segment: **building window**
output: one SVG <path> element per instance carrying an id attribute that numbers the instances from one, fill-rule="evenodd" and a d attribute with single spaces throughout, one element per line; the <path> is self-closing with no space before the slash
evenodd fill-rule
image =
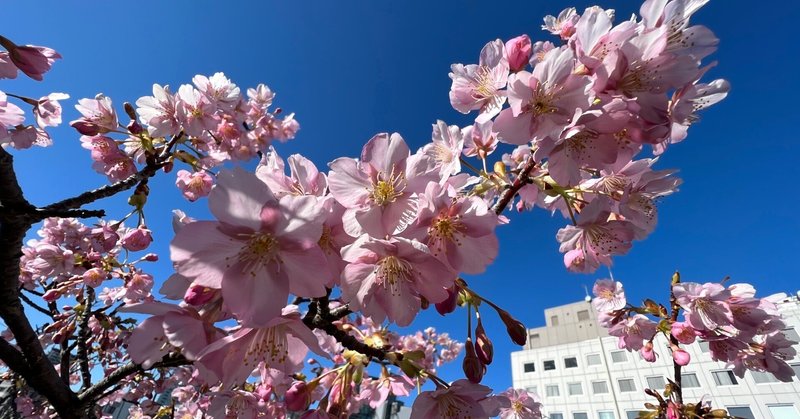
<path id="1" fill-rule="evenodd" d="M 602 364 L 600 354 L 590 354 L 588 355 L 587 356 L 587 366 L 600 365 Z"/>
<path id="2" fill-rule="evenodd" d="M 636 389 L 635 384 L 633 379 L 619 379 L 618 382 L 620 392 L 631 392 L 636 391 Z"/>
<path id="3" fill-rule="evenodd" d="M 784 329 L 783 332 L 785 336 L 788 340 L 796 342 L 800 342 L 800 336 L 797 331 L 794 328 L 791 327 Z"/>
<path id="4" fill-rule="evenodd" d="M 543 362 L 543 366 L 545 371 L 551 370 L 555 370 L 555 361 L 553 360 L 548 360 Z"/>
<path id="5" fill-rule="evenodd" d="M 531 333 L 529 336 L 529 341 L 533 344 L 538 344 L 540 341 L 540 334 L 538 333 Z"/>
<path id="6" fill-rule="evenodd" d="M 563 419 L 563 414 L 561 413 L 550 413 L 549 416 L 550 419 Z"/>
<path id="7" fill-rule="evenodd" d="M 691 388 L 699 388 L 700 384 L 697 377 L 695 373 L 685 373 L 681 375 L 681 383 L 682 387 L 686 389 Z"/>
<path id="8" fill-rule="evenodd" d="M 578 321 L 586 321 L 590 320 L 589 310 L 582 310 L 577 312 Z"/>
<path id="9" fill-rule="evenodd" d="M 547 385 L 546 388 L 546 395 L 549 397 L 555 397 L 560 396 L 559 387 L 558 385 Z"/>
<path id="10" fill-rule="evenodd" d="M 700 340 L 699 345 L 701 352 L 705 353 L 709 352 L 709 343 L 705 341 L 701 341 Z"/>
<path id="11" fill-rule="evenodd" d="M 592 387 L 594 395 L 595 394 L 605 394 L 609 392 L 608 386 L 606 381 L 594 381 L 596 382 L 592 382 Z"/>
<path id="12" fill-rule="evenodd" d="M 773 374 L 768 372 L 754 371 L 750 371 L 753 379 L 755 383 L 759 384 L 766 383 L 771 383 L 778 382 L 777 378 L 775 378 Z"/>
<path id="13" fill-rule="evenodd" d="M 791 366 L 793 369 L 795 373 L 796 378 L 799 380 L 800 380 L 800 364 L 791 364 Z"/>
<path id="14" fill-rule="evenodd" d="M 564 359 L 565 367 L 566 368 L 576 368 L 578 365 L 576 357 L 569 357 Z"/>
<path id="15" fill-rule="evenodd" d="M 735 417 L 746 419 L 755 419 L 755 418 L 749 406 L 741 406 L 737 407 L 726 407 L 729 415 Z"/>
<path id="16" fill-rule="evenodd" d="M 583 394 L 582 387 L 581 383 L 568 383 L 568 394 L 571 395 L 581 395 Z"/>
<path id="17" fill-rule="evenodd" d="M 627 356 L 625 351 L 615 351 L 611 353 L 612 361 L 615 363 L 627 362 Z"/>
<path id="18" fill-rule="evenodd" d="M 769 405 L 767 406 L 774 419 L 795 419 L 800 417 L 797 410 L 793 405 L 789 404 L 782 404 L 780 405 Z"/>
<path id="19" fill-rule="evenodd" d="M 627 419 L 638 419 L 639 417 L 639 411 L 626 411 L 626 413 Z"/>
<path id="20" fill-rule="evenodd" d="M 725 370 L 723 371 L 713 371 L 712 374 L 716 385 L 721 386 L 730 385 L 734 385 L 739 384 L 732 370 Z"/>
<path id="21" fill-rule="evenodd" d="M 658 390 L 663 389 L 664 389 L 666 383 L 663 376 L 653 376 L 651 377 L 646 377 L 648 389 L 649 388 Z"/>
<path id="22" fill-rule="evenodd" d="M 528 373 L 533 372 L 535 372 L 535 363 L 525 363 L 524 366 L 524 372 Z"/>
<path id="23" fill-rule="evenodd" d="M 535 386 L 530 386 L 526 387 L 526 391 L 530 393 L 538 395 L 537 386 L 533 385 Z"/>
<path id="24" fill-rule="evenodd" d="M 554 326 L 558 326 L 559 324 L 559 320 L 557 315 L 553 315 L 555 316 L 551 316 L 551 325 Z"/>
<path id="25" fill-rule="evenodd" d="M 588 419 L 588 414 L 584 412 L 577 412 L 573 413 L 573 419 Z"/>
<path id="26" fill-rule="evenodd" d="M 615 419 L 614 413 L 611 411 L 602 411 L 598 412 L 598 419 Z"/>

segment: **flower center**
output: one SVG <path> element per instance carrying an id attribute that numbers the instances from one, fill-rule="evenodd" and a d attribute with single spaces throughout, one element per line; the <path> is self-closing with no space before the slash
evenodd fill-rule
<path id="1" fill-rule="evenodd" d="M 376 268 L 376 276 L 379 283 L 390 290 L 393 295 L 399 295 L 401 281 L 411 282 L 412 267 L 409 263 L 395 256 L 387 256 L 379 261 Z"/>
<path id="2" fill-rule="evenodd" d="M 428 245 L 434 256 L 438 256 L 439 253 L 446 250 L 446 246 L 448 242 L 452 242 L 457 245 L 461 245 L 458 235 L 463 235 L 464 225 L 460 220 L 461 216 L 459 215 L 452 216 L 443 211 L 434 220 L 429 228 L 428 232 L 429 236 Z"/>
<path id="3" fill-rule="evenodd" d="M 254 365 L 253 367 L 263 360 L 271 367 L 280 367 L 276 364 L 284 363 L 288 356 L 288 346 L 287 331 L 280 327 L 270 327 L 258 330 L 248 349 L 243 361 L 246 366 Z"/>
<path id="4" fill-rule="evenodd" d="M 491 76 L 491 70 L 486 66 L 479 66 L 476 71 L 475 80 L 476 85 L 474 90 L 473 97 L 478 100 L 489 98 L 495 95 L 496 89 L 494 85 L 494 81 Z"/>
<path id="5" fill-rule="evenodd" d="M 400 196 L 401 196 L 405 188 L 405 177 L 403 173 L 395 174 L 393 168 L 392 170 L 387 179 L 382 179 L 379 174 L 378 179 L 373 185 L 373 189 L 371 192 L 371 198 L 374 203 L 379 206 L 384 206 L 395 201 Z"/>
<path id="6" fill-rule="evenodd" d="M 280 262 L 277 252 L 279 247 L 278 240 L 268 233 L 259 232 L 251 235 L 241 250 L 238 255 L 238 262 L 245 264 L 244 270 L 249 272 L 251 276 L 255 277 L 257 270 L 276 260 Z"/>

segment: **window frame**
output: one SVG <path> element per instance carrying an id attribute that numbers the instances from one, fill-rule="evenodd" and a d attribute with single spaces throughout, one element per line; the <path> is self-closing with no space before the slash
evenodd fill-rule
<path id="1" fill-rule="evenodd" d="M 535 363 L 535 361 L 531 361 L 533 362 L 525 362 L 523 365 L 523 372 L 526 373 L 531 373 L 536 372 Z M 528 366 L 532 366 L 532 370 L 528 371 Z"/>
<path id="2" fill-rule="evenodd" d="M 592 390 L 592 394 L 610 394 L 610 389 L 606 380 L 592 380 L 591 383 Z M 603 383 L 605 387 L 605 392 L 596 392 L 595 389 L 594 384 L 597 383 Z"/>
<path id="3" fill-rule="evenodd" d="M 554 359 L 550 359 L 552 360 L 544 360 L 543 363 L 543 371 L 549 371 L 556 370 L 556 364 Z M 548 368 L 548 362 L 551 363 L 552 363 L 552 368 Z"/>
<path id="4" fill-rule="evenodd" d="M 546 385 L 545 386 L 545 396 L 548 397 L 560 397 L 560 386 L 557 384 L 548 384 Z M 555 388 L 555 394 L 550 394 L 550 390 L 551 388 Z"/>
<path id="5" fill-rule="evenodd" d="M 600 353 L 591 353 L 586 355 L 586 365 L 587 367 L 591 367 L 595 366 L 602 365 L 602 357 Z M 589 358 L 592 356 L 596 356 L 598 360 L 598 363 L 593 363 L 595 364 L 590 363 Z"/>
<path id="6" fill-rule="evenodd" d="M 702 386 L 696 372 L 682 372 L 681 375 L 681 385 L 683 389 L 689 389 L 702 388 Z M 697 386 L 686 386 L 686 381 L 683 379 L 687 376 L 693 376 L 694 380 L 697 384 Z"/>
<path id="7" fill-rule="evenodd" d="M 572 383 L 567 383 L 567 395 L 570 396 L 582 396 L 586 394 L 583 391 L 582 382 L 570 382 Z M 571 390 L 573 388 L 570 386 L 575 384 L 579 385 L 580 393 L 573 394 Z"/>
<path id="8" fill-rule="evenodd" d="M 655 390 L 662 390 L 666 388 L 667 382 L 666 378 L 662 375 L 650 375 L 652 376 L 647 376 L 646 375 L 645 380 L 647 383 L 648 388 Z M 651 386 L 651 384 L 650 379 L 654 379 L 655 378 L 661 379 L 662 384 L 661 387 L 656 387 L 658 388 Z"/>
<path id="9" fill-rule="evenodd" d="M 569 356 L 563 358 L 564 364 L 564 369 L 578 368 L 578 365 L 577 356 Z M 571 360 L 569 359 L 574 360 L 575 365 L 573 366 L 568 366 L 567 364 L 567 360 Z"/>
<path id="10" fill-rule="evenodd" d="M 624 363 L 629 362 L 629 358 L 626 350 L 618 350 L 614 351 L 611 351 L 610 353 L 613 365 L 614 364 L 620 364 Z M 618 354 L 616 353 L 622 353 L 625 359 L 621 361 L 618 361 L 614 359 L 614 354 Z"/>
<path id="11" fill-rule="evenodd" d="M 711 373 L 715 386 L 723 386 L 721 387 L 739 385 L 738 376 L 737 378 L 733 371 L 734 370 L 725 369 L 721 370 L 712 370 Z M 732 380 L 731 384 L 721 384 L 717 378 L 717 373 L 727 373 L 727 376 Z M 738 406 L 733 406 L 736 407 Z"/>
<path id="12" fill-rule="evenodd" d="M 635 392 L 637 391 L 635 381 L 635 379 L 631 377 L 623 377 L 621 378 L 617 378 L 618 390 L 619 388 L 620 393 L 626 393 Z M 632 384 L 631 390 L 623 390 L 621 384 L 620 386 L 621 381 L 630 381 Z"/>

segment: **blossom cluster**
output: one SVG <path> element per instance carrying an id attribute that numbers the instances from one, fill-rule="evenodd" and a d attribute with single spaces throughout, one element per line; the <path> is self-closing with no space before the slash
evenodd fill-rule
<path id="1" fill-rule="evenodd" d="M 628 305 L 621 282 L 610 279 L 603 279 L 596 282 L 593 289 L 594 297 L 592 303 L 598 314 L 600 324 L 609 329 L 609 334 L 619 338 L 619 347 L 632 351 L 639 351 L 643 359 L 650 362 L 656 361 L 652 342 L 658 333 L 663 333 L 669 338 L 674 362 L 682 366 L 689 364 L 691 356 L 679 346 L 691 344 L 697 340 L 707 342 L 713 360 L 727 363 L 740 378 L 747 369 L 772 373 L 781 381 L 790 382 L 795 373 L 786 361 L 791 359 L 797 354 L 793 346 L 799 343 L 788 340 L 783 332 L 786 327 L 776 305 L 787 296 L 782 293 L 757 299 L 754 287 L 748 284 L 699 283 L 674 281 L 671 292 L 674 303 L 671 315 L 665 307 L 648 300 L 640 307 Z M 678 321 L 678 311 L 683 313 L 682 321 Z"/>
<path id="2" fill-rule="evenodd" d="M 720 79 L 705 83 L 699 80 L 714 64 L 703 65 L 701 61 L 715 50 L 718 40 L 705 26 L 689 24 L 690 17 L 702 4 L 685 8 L 682 1 L 647 1 L 641 7 L 640 15 L 614 25 L 614 11 L 594 6 L 580 14 L 573 8 L 564 10 L 558 17 L 547 16 L 543 28 L 565 42 L 560 47 L 549 41 L 532 42 L 528 35 L 489 42 L 481 51 L 479 64 L 452 65 L 450 100 L 454 108 L 463 113 L 478 111 L 474 126 L 465 130 L 465 155 L 484 158 L 495 150 L 498 141 L 520 147 L 502 160 L 512 170 L 520 171 L 532 158 L 535 163 L 529 183 L 520 190 L 520 210 L 537 206 L 569 216 L 575 223 L 560 230 L 557 236 L 566 267 L 575 272 L 593 272 L 600 264 L 610 265 L 612 256 L 627 253 L 633 240 L 643 240 L 655 227 L 657 216 L 656 199 L 674 192 L 680 183 L 670 170 L 653 171 L 654 158 L 635 159 L 646 145 L 658 156 L 669 146 L 685 139 L 689 126 L 698 120 L 697 112 L 724 99 L 730 84 Z"/>

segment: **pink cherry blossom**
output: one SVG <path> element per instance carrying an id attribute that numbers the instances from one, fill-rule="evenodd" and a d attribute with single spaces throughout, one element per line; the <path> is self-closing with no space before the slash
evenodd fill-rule
<path id="1" fill-rule="evenodd" d="M 462 136 L 464 139 L 464 146 L 463 155 L 471 157 L 477 157 L 484 159 L 496 149 L 498 142 L 497 132 L 493 131 L 493 121 L 489 120 L 481 122 L 475 122 L 475 124 L 462 129 Z"/>
<path id="2" fill-rule="evenodd" d="M 557 17 L 550 15 L 545 16 L 544 19 L 545 24 L 542 25 L 542 29 L 560 37 L 562 40 L 568 40 L 575 32 L 575 27 L 580 17 L 576 12 L 574 6 L 561 11 Z"/>
<path id="3" fill-rule="evenodd" d="M 711 330 L 730 325 L 733 319 L 727 300 L 730 296 L 730 291 L 720 284 L 714 283 L 707 283 L 703 284 L 687 282 L 678 284 L 673 286 L 673 292 L 678 303 L 685 311 L 686 322 L 693 328 L 700 331 Z"/>
<path id="4" fill-rule="evenodd" d="M 192 136 L 201 137 L 208 130 L 215 131 L 219 120 L 215 117 L 216 106 L 203 93 L 194 88 L 191 85 L 185 84 L 180 86 L 177 94 L 176 107 L 177 111 L 176 116 L 178 120 L 187 134 Z"/>
<path id="5" fill-rule="evenodd" d="M 686 345 L 691 344 L 695 341 L 696 336 L 696 332 L 690 325 L 685 322 L 674 322 L 671 326 L 671 335 L 675 337 L 679 342 Z"/>
<path id="6" fill-rule="evenodd" d="M 541 410 L 542 405 L 538 397 L 534 394 L 524 390 L 519 390 L 510 388 L 499 395 L 509 398 L 510 406 L 501 408 L 499 417 L 502 419 L 539 419 L 543 417 Z"/>
<path id="7" fill-rule="evenodd" d="M 83 135 L 94 136 L 94 135 L 107 133 L 118 129 L 119 124 L 116 112 L 112 106 L 111 99 L 99 93 L 94 99 L 83 98 L 79 100 L 75 108 L 82 114 L 81 118 L 70 122 L 70 125 Z"/>
<path id="8" fill-rule="evenodd" d="M 636 314 L 621 321 L 609 329 L 609 335 L 615 336 L 619 338 L 619 348 L 634 351 L 642 349 L 645 341 L 651 341 L 657 330 L 657 324 L 649 319 L 645 316 L 640 314 Z"/>
<path id="9" fill-rule="evenodd" d="M 322 197 L 327 191 L 328 180 L 324 173 L 319 172 L 315 164 L 306 158 L 298 154 L 292 155 L 286 161 L 290 171 L 289 177 L 284 174 L 285 164 L 283 160 L 271 146 L 269 151 L 264 154 L 261 161 L 256 169 L 256 176 L 267 184 L 275 196 L 279 198 L 288 194 L 293 195 L 306 195 Z"/>
<path id="10" fill-rule="evenodd" d="M 477 197 L 459 197 L 449 188 L 431 182 L 420 197 L 417 219 L 403 235 L 414 238 L 427 245 L 433 255 L 456 271 L 471 274 L 482 273 L 497 255 L 499 246 L 494 230 L 498 223 L 496 215 L 490 211 L 485 202 Z"/>
<path id="11" fill-rule="evenodd" d="M 577 225 L 564 227 L 558 231 L 557 240 L 561 243 L 560 251 L 565 253 L 565 264 L 571 271 L 586 272 L 593 272 L 600 264 L 611 265 L 611 256 L 625 254 L 630 248 L 634 233 L 629 222 L 617 220 L 609 220 L 610 213 L 608 209 L 610 203 L 607 198 L 601 197 L 592 201 L 581 213 Z"/>
<path id="12" fill-rule="evenodd" d="M 390 134 L 383 133 L 375 136 L 363 147 L 360 160 L 349 158 L 339 158 L 330 163 L 331 171 L 328 178 L 331 195 L 343 206 L 347 209 L 344 215 L 346 231 L 352 236 L 357 237 L 365 233 L 378 237 L 401 233 L 413 219 L 416 213 L 416 194 L 422 192 L 429 181 L 439 181 L 438 170 L 428 156 L 417 154 L 410 157 L 410 150 L 401 136 L 396 133 Z"/>
<path id="13" fill-rule="evenodd" d="M 122 238 L 120 243 L 124 249 L 131 251 L 140 251 L 145 249 L 149 246 L 153 239 L 152 236 L 151 231 L 144 226 L 137 227 L 139 228 L 129 230 Z"/>
<path id="14" fill-rule="evenodd" d="M 14 45 L 11 49 L 8 45 L 4 44 L 8 51 L 10 59 L 17 68 L 31 78 L 38 81 L 42 81 L 44 73 L 48 72 L 56 59 L 62 58 L 62 56 L 54 50 L 46 47 L 29 45 L 19 46 Z"/>
<path id="15" fill-rule="evenodd" d="M 202 93 L 213 103 L 220 108 L 230 111 L 240 102 L 240 88 L 231 82 L 221 71 L 209 77 L 198 75 L 194 76 L 192 80 L 197 89 Z"/>
<path id="16" fill-rule="evenodd" d="M 440 169 L 440 175 L 443 179 L 461 172 L 460 156 L 464 147 L 464 141 L 461 130 L 455 125 L 448 126 L 444 121 L 439 120 L 433 126 L 432 141 L 424 146 L 420 150 L 421 153 L 430 157 Z"/>
<path id="17" fill-rule="evenodd" d="M 592 305 L 598 312 L 605 313 L 612 312 L 624 308 L 627 303 L 624 290 L 621 282 L 616 281 L 612 279 L 600 279 L 595 282 L 592 291 L 595 297 L 592 300 Z"/>
<path id="18" fill-rule="evenodd" d="M 303 324 L 296 306 L 287 306 L 282 311 L 282 315 L 271 320 L 262 327 L 256 328 L 244 327 L 233 333 L 208 345 L 198 356 L 201 364 L 226 386 L 240 384 L 250 375 L 260 362 L 265 362 L 267 366 L 290 374 L 299 370 L 309 349 L 321 356 L 326 356 L 325 352 L 319 347 L 316 336 Z"/>
<path id="19" fill-rule="evenodd" d="M 62 108 L 58 101 L 68 99 L 69 95 L 62 93 L 52 93 L 48 95 L 40 98 L 34 110 L 34 114 L 39 128 L 52 127 L 60 125 L 62 121 Z"/>
<path id="20" fill-rule="evenodd" d="M 193 202 L 203 197 L 207 196 L 210 192 L 214 182 L 213 178 L 209 174 L 204 171 L 192 172 L 185 170 L 180 170 L 177 172 L 176 185 L 181 191 L 184 197 L 191 202 Z"/>
<path id="21" fill-rule="evenodd" d="M 20 124 L 24 121 L 24 111 L 15 104 L 8 102 L 8 97 L 4 92 L 0 91 L 0 129 L 5 130 L 12 128 Z M 0 139 L 1 141 L 4 133 L 0 132 Z"/>
<path id="22" fill-rule="evenodd" d="M 432 303 L 443 301 L 447 296 L 446 288 L 453 285 L 456 274 L 430 254 L 426 246 L 418 242 L 400 238 L 393 238 L 389 241 L 379 240 L 365 235 L 360 237 L 352 244 L 342 249 L 342 258 L 349 263 L 342 273 L 342 293 L 345 300 L 349 302 L 354 310 L 360 310 L 376 322 L 382 322 L 385 318 L 401 326 L 409 325 L 421 308 L 421 297 Z"/>
<path id="23" fill-rule="evenodd" d="M 147 126 L 149 135 L 153 137 L 161 137 L 177 134 L 180 130 L 180 123 L 177 118 L 176 96 L 170 92 L 169 86 L 162 86 L 158 84 L 153 84 L 153 96 L 146 96 L 139 98 L 136 102 L 137 107 L 136 112 L 139 116 L 142 122 Z"/>
<path id="24" fill-rule="evenodd" d="M 463 64 L 453 64 L 449 75 L 452 80 L 450 95 L 450 102 L 454 109 L 465 114 L 473 110 L 480 110 L 482 120 L 486 120 L 495 116 L 500 110 L 506 99 L 505 95 L 502 91 L 506 86 L 508 78 L 509 68 L 508 60 L 505 53 L 505 47 L 502 40 L 498 39 L 486 44 L 482 49 L 478 65 L 472 64 L 464 66 Z"/>
<path id="25" fill-rule="evenodd" d="M 510 108 L 502 110 L 495 121 L 494 127 L 498 131 L 503 142 L 520 145 L 535 139 L 540 139 L 558 132 L 566 126 L 577 112 L 588 108 L 592 98 L 589 93 L 591 82 L 587 76 L 573 74 L 575 56 L 571 49 L 564 47 L 549 51 L 541 63 L 534 68 L 533 73 L 523 71 L 509 76 L 509 83 L 508 97 Z"/>
<path id="26" fill-rule="evenodd" d="M 209 197 L 209 207 L 218 221 L 200 221 L 187 224 L 178 231 L 171 244 L 171 256 L 178 273 L 192 279 L 196 284 L 212 288 L 221 288 L 223 297 L 240 320 L 247 326 L 262 326 L 278 316 L 290 293 L 305 297 L 318 297 L 326 294 L 324 285 L 329 279 L 325 256 L 317 243 L 321 235 L 324 214 L 313 197 L 284 196 L 279 201 L 256 176 L 240 169 L 221 171 Z"/>
<path id="27" fill-rule="evenodd" d="M 453 382 L 448 388 L 441 387 L 433 391 L 424 391 L 417 396 L 412 407 L 411 419 L 418 419 L 439 418 L 448 419 L 473 418 L 482 418 L 490 416 L 481 403 L 489 397 L 490 388 L 479 384 L 475 384 L 463 379 Z"/>

